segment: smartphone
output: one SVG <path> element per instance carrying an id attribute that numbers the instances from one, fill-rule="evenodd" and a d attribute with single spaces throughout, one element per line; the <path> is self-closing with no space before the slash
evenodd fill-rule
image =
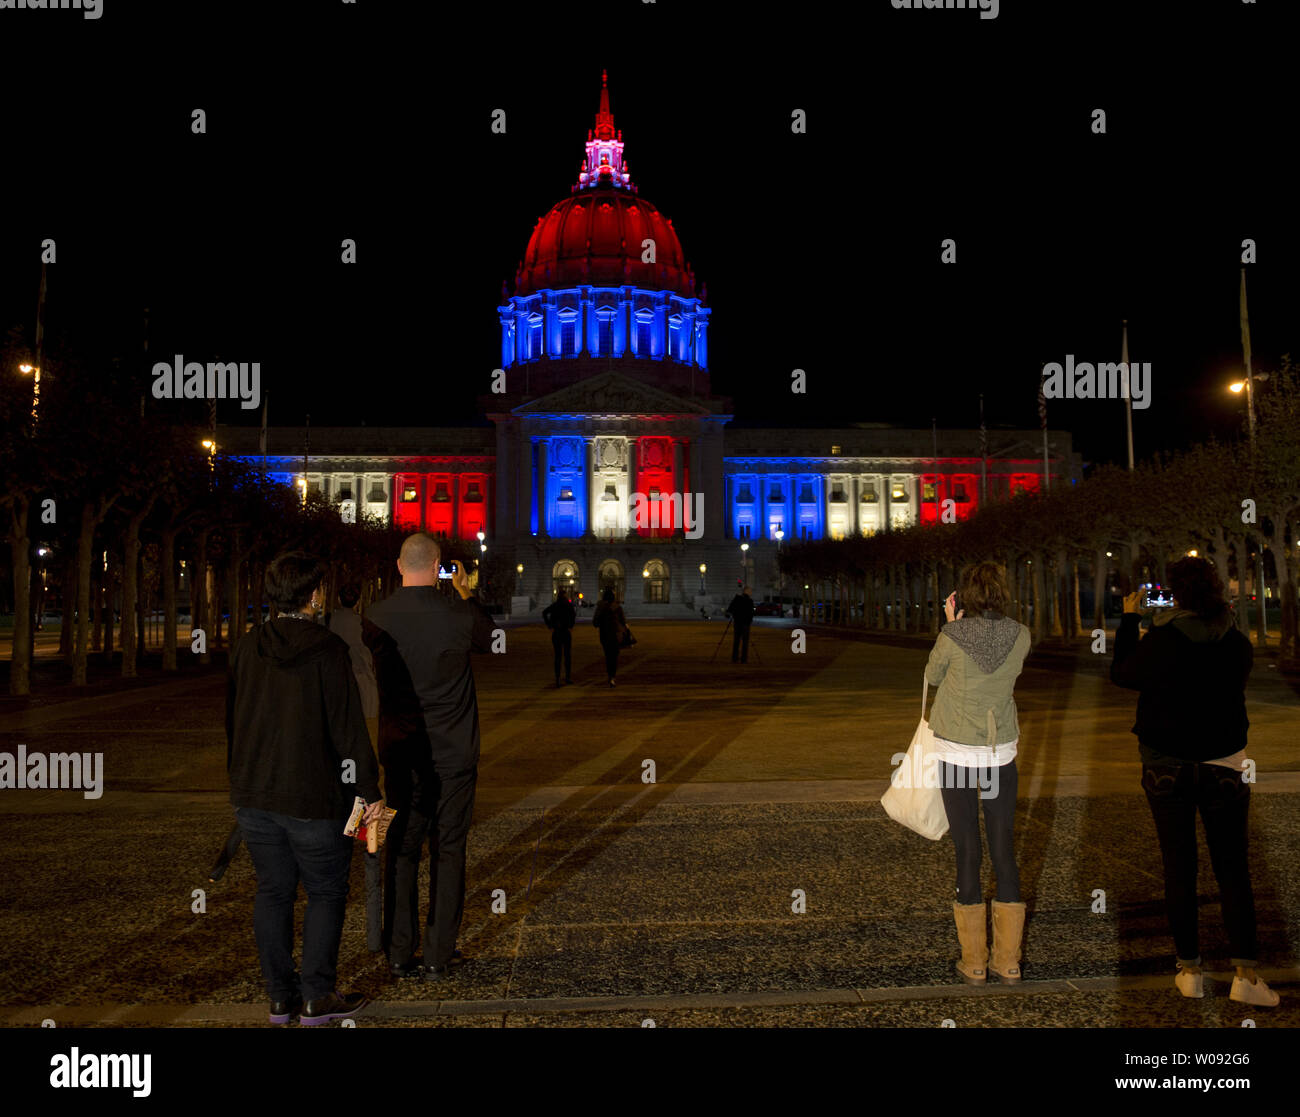
<path id="1" fill-rule="evenodd" d="M 454 560 L 448 562 L 440 563 L 439 576 L 440 579 L 451 579 L 457 568 L 457 564 Z"/>
<path id="2" fill-rule="evenodd" d="M 1144 583 L 1139 586 L 1139 590 L 1143 595 L 1143 607 L 1156 609 L 1171 608 L 1173 604 L 1172 595 L 1168 589 L 1156 583 Z"/>

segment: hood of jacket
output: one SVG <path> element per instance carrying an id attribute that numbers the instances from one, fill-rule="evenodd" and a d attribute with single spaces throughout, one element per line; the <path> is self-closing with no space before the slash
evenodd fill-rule
<path id="1" fill-rule="evenodd" d="M 1021 625 L 1013 619 L 999 614 L 989 613 L 979 617 L 964 616 L 946 624 L 941 631 L 968 654 L 983 673 L 992 673 L 1007 659 L 1019 637 Z"/>
<path id="2" fill-rule="evenodd" d="M 256 650 L 259 657 L 273 661 L 277 667 L 294 668 L 322 654 L 331 642 L 340 638 L 323 626 L 299 619 L 281 617 L 261 625 L 257 632 Z"/>
<path id="3" fill-rule="evenodd" d="M 1233 626 L 1231 610 L 1226 610 L 1218 617 L 1207 621 L 1191 610 L 1176 608 L 1156 612 L 1152 620 L 1152 627 L 1168 625 L 1195 643 L 1210 643 L 1221 639 Z"/>

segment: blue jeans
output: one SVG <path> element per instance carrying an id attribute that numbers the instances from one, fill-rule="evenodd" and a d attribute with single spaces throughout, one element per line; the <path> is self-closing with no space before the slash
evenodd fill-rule
<path id="1" fill-rule="evenodd" d="M 353 841 L 342 834 L 346 819 L 300 819 L 260 809 L 240 808 L 235 812 L 256 871 L 258 884 L 254 910 L 254 928 L 263 976 L 271 1001 L 290 1001 L 299 991 L 306 1002 L 335 990 L 337 961 L 348 893 Z M 308 896 L 303 925 L 302 971 L 300 982 L 293 964 L 294 907 L 300 879 Z"/>
<path id="2" fill-rule="evenodd" d="M 1234 966 L 1257 966 L 1256 918 L 1248 851 L 1248 824 L 1250 789 L 1239 770 L 1215 764 L 1189 762 L 1174 766 L 1142 765 L 1142 784 L 1153 815 L 1164 866 L 1166 908 L 1179 961 L 1200 964 L 1197 885 L 1198 867 L 1196 816 L 1199 811 L 1204 827 L 1212 868 L 1219 885 L 1222 912 Z"/>

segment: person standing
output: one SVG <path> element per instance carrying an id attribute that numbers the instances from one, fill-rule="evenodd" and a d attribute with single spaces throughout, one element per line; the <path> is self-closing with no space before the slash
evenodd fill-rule
<path id="1" fill-rule="evenodd" d="M 550 630 L 554 653 L 554 669 L 557 689 L 561 686 L 561 659 L 563 659 L 564 683 L 571 684 L 572 630 L 576 623 L 576 611 L 568 599 L 566 588 L 562 587 L 557 591 L 557 599 L 542 612 L 543 621 Z"/>
<path id="2" fill-rule="evenodd" d="M 473 596 L 463 562 L 453 563 L 452 594 L 444 594 L 438 585 L 441 556 L 438 542 L 423 532 L 405 539 L 397 562 L 403 585 L 389 598 L 370 607 L 363 621 L 363 637 L 372 654 L 379 688 L 379 747 L 390 804 L 399 810 L 389 829 L 385 919 L 389 966 L 394 976 L 443 980 L 461 957 L 455 947 L 463 916 L 466 873 L 466 844 L 472 816 L 480 750 L 479 716 L 470 653 L 490 651 L 494 621 Z M 418 943 L 418 867 L 426 835 L 430 854 L 430 899 L 423 937 L 423 964 L 414 956 Z"/>
<path id="3" fill-rule="evenodd" d="M 1171 564 L 1166 572 L 1175 607 L 1157 611 L 1147 635 L 1139 640 L 1142 591 L 1126 594 L 1111 667 L 1112 682 L 1140 692 L 1133 733 L 1138 736 L 1143 786 L 1154 821 L 1164 869 L 1166 909 L 1176 948 L 1176 986 L 1185 997 L 1204 997 L 1198 926 L 1196 814 L 1200 813 L 1221 901 L 1235 972 L 1229 999 L 1253 1005 L 1273 1007 L 1281 1000 L 1257 975 L 1257 929 L 1248 853 L 1249 786 L 1243 769 L 1249 724 L 1244 690 L 1254 662 L 1250 640 L 1236 628 L 1217 572 L 1205 558 L 1188 557 Z"/>
<path id="4" fill-rule="evenodd" d="M 594 610 L 592 624 L 598 629 L 601 646 L 604 654 L 609 686 L 614 688 L 618 664 L 619 653 L 627 628 L 623 608 L 616 602 L 613 588 L 606 588 L 603 592 L 601 601 Z"/>
<path id="5" fill-rule="evenodd" d="M 941 793 L 956 853 L 957 885 L 953 910 L 961 951 L 956 971 L 967 984 L 985 985 L 988 969 L 1005 984 L 1021 981 L 1020 961 L 1026 906 L 1021 900 L 1019 875 L 1014 853 L 1013 826 L 1018 785 L 1017 758 L 1019 728 L 1013 689 L 1032 641 L 1028 628 L 1004 614 L 1011 597 L 1003 568 L 987 561 L 963 570 L 958 590 L 945 601 L 946 621 L 928 658 L 926 680 L 939 688 L 930 713 Z M 988 951 L 987 912 L 981 879 L 983 852 L 978 824 L 981 804 L 996 881 L 996 897 L 992 905 L 992 955 Z"/>
<path id="6" fill-rule="evenodd" d="M 361 993 L 338 994 L 334 986 L 348 891 L 353 840 L 343 834 L 356 795 L 367 800 L 366 823 L 377 820 L 382 809 L 376 761 L 366 731 L 360 698 L 345 641 L 314 622 L 320 610 L 325 567 L 319 559 L 299 551 L 280 556 L 268 567 L 265 584 L 271 602 L 282 615 L 251 630 L 238 641 L 230 657 L 226 709 L 230 797 L 257 876 L 254 927 L 263 977 L 271 1000 L 269 1022 L 284 1025 L 297 1015 L 303 1025 L 315 1025 L 354 1015 L 368 1002 Z M 294 970 L 292 937 L 298 880 L 308 895 L 303 927 L 301 978 Z"/>
<path id="7" fill-rule="evenodd" d="M 755 605 L 752 599 L 750 586 L 746 585 L 741 593 L 734 596 L 726 611 L 733 624 L 733 639 L 732 662 L 747 663 L 747 659 L 751 627 L 755 613 Z"/>

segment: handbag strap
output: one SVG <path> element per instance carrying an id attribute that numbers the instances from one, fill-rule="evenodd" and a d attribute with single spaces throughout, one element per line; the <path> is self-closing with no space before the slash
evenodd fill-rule
<path id="1" fill-rule="evenodd" d="M 922 691 L 921 718 L 925 719 L 929 684 L 925 673 L 923 670 Z"/>

